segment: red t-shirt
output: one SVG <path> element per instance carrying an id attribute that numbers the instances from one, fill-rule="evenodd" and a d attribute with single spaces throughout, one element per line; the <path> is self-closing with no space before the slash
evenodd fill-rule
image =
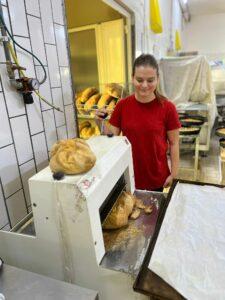
<path id="1" fill-rule="evenodd" d="M 157 98 L 148 103 L 141 103 L 137 101 L 134 95 L 128 97 L 119 101 L 114 110 L 109 122 L 114 126 L 120 128 L 124 136 L 126 136 L 132 145 L 132 150 L 134 170 L 135 180 L 135 185 L 137 189 L 152 190 L 162 187 L 170 172 L 167 161 L 167 149 L 168 145 L 167 136 L 167 131 L 178 129 L 180 126 L 179 118 L 173 103 L 166 99 L 158 100 Z"/>

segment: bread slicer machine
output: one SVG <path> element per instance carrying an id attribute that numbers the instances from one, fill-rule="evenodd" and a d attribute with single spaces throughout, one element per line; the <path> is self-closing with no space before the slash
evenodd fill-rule
<path id="1" fill-rule="evenodd" d="M 106 243 L 102 226 L 103 221 L 122 189 L 134 193 L 134 179 L 131 146 L 126 137 L 112 137 L 100 136 L 91 138 L 87 141 L 97 158 L 95 166 L 88 172 L 82 175 L 66 176 L 60 181 L 54 180 L 49 166 L 30 178 L 29 183 L 30 193 L 33 212 L 33 219 L 35 230 L 35 235 L 28 235 L 23 233 L 0 231 L 0 255 L 6 263 L 57 279 L 74 283 L 84 287 L 95 289 L 99 292 L 99 298 L 104 300 L 121 299 L 137 300 L 148 299 L 147 296 L 139 294 L 133 291 L 133 283 L 147 251 L 150 239 L 154 231 L 158 210 L 158 205 L 164 195 L 158 192 L 153 200 L 151 192 L 135 191 L 138 197 L 147 202 L 150 198 L 155 207 L 151 216 L 144 215 L 132 224 L 133 228 L 120 229 L 121 246 L 115 247 L 110 251 L 106 251 Z M 118 240 L 118 235 L 114 234 L 109 243 Z"/>

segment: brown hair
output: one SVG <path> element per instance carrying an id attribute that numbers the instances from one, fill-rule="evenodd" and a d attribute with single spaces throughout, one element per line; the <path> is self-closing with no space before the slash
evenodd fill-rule
<path id="1" fill-rule="evenodd" d="M 156 70 L 157 76 L 159 76 L 159 67 L 157 61 L 153 55 L 149 54 L 141 54 L 140 56 L 136 58 L 133 64 L 132 72 L 132 76 L 134 76 L 136 67 L 143 66 L 149 66 Z M 159 93 L 158 89 L 156 88 L 155 92 L 156 98 L 160 101 L 167 98 Z"/>
<path id="2" fill-rule="evenodd" d="M 150 54 L 141 54 L 140 56 L 135 59 L 133 66 L 132 74 L 134 77 L 135 72 L 135 68 L 141 66 L 149 66 L 156 70 L 157 74 L 158 77 L 159 75 L 159 69 L 158 64 L 154 56 Z"/>

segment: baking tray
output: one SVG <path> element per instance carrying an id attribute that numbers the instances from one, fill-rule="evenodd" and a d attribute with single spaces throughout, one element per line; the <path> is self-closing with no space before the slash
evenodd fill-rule
<path id="1" fill-rule="evenodd" d="M 149 264 L 157 239 L 166 211 L 172 196 L 174 190 L 178 182 L 183 183 L 199 185 L 205 185 L 214 186 L 222 188 L 225 186 L 219 185 L 192 181 L 178 180 L 174 180 L 174 181 L 171 187 L 168 195 L 163 205 L 161 205 L 157 222 L 154 233 L 149 246 L 144 260 L 142 266 L 133 286 L 134 290 L 138 292 L 149 296 L 154 297 L 158 300 L 182 300 L 186 299 L 172 287 L 167 283 L 160 277 L 153 272 L 148 268 Z"/>
<path id="2" fill-rule="evenodd" d="M 151 214 L 146 214 L 142 211 L 139 217 L 135 220 L 129 220 L 128 226 L 119 229 L 111 230 L 103 230 L 104 243 L 106 252 L 100 264 L 104 268 L 130 274 L 132 276 L 136 278 L 142 264 L 155 228 L 160 206 L 165 202 L 165 194 L 158 192 L 135 190 L 134 194 L 137 198 L 141 199 L 144 204 L 153 206 L 153 210 Z"/>
<path id="3" fill-rule="evenodd" d="M 190 115 L 188 116 L 180 117 L 180 121 L 183 126 L 199 126 L 203 125 L 205 121 L 204 122 L 204 118 L 200 117 L 190 116 Z"/>
<path id="4" fill-rule="evenodd" d="M 188 114 L 185 112 L 183 111 L 181 112 L 182 111 L 178 112 L 178 114 L 179 118 L 184 117 L 188 117 Z"/>
<path id="5" fill-rule="evenodd" d="M 225 126 L 220 126 L 222 127 L 218 127 L 215 132 L 216 135 L 220 137 L 225 138 Z M 219 132 L 220 129 L 224 129 L 224 133 Z"/>
<path id="6" fill-rule="evenodd" d="M 182 135 L 190 136 L 193 135 L 198 135 L 201 129 L 201 127 L 196 127 L 195 130 L 187 131 L 181 129 L 184 128 L 188 128 L 186 129 L 192 128 L 194 127 L 188 126 L 182 126 L 179 131 L 179 134 Z"/>
<path id="7" fill-rule="evenodd" d="M 219 141 L 220 143 L 220 147 L 225 148 L 225 138 L 221 138 Z"/>

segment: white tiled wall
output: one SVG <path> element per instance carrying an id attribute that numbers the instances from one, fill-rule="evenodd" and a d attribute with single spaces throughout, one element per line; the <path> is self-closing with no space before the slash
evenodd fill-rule
<path id="1" fill-rule="evenodd" d="M 26 0 L 25 2 L 26 6 L 26 10 L 28 14 L 35 16 L 40 17 L 40 13 L 39 2 L 38 0 Z"/>
<path id="2" fill-rule="evenodd" d="M 5 21 L 17 42 L 27 49 L 33 52 L 42 62 L 45 67 L 48 77 L 46 81 L 40 88 L 40 92 L 49 102 L 59 106 L 64 113 L 59 112 L 39 100 L 38 96 L 33 95 L 34 104 L 25 106 L 21 95 L 13 89 L 9 82 L 5 64 L 5 57 L 2 44 L 0 44 L 0 118 L 1 122 L 0 131 L 0 229 L 8 230 L 13 226 L 31 210 L 28 183 L 28 179 L 35 173 L 48 165 L 49 151 L 56 140 L 76 136 L 75 119 L 68 53 L 67 46 L 67 37 L 65 33 L 63 0 L 1 0 Z M 26 68 L 26 76 L 31 77 L 37 77 L 40 81 L 43 77 L 43 71 L 38 61 L 16 46 L 17 55 L 20 65 Z"/>

